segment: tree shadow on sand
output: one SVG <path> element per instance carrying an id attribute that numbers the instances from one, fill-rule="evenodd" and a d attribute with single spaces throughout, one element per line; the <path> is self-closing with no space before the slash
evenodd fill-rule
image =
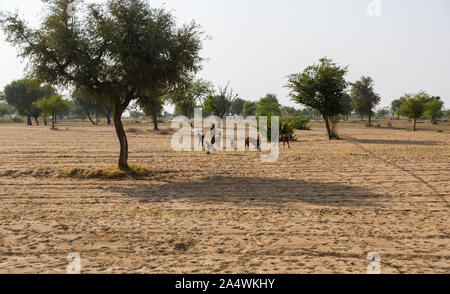
<path id="1" fill-rule="evenodd" d="M 387 145 L 406 145 L 427 146 L 435 146 L 440 144 L 440 142 L 432 141 L 419 141 L 399 140 L 391 140 L 371 139 L 356 139 L 352 141 L 354 141 L 358 143 L 365 144 Z"/>
<path id="2" fill-rule="evenodd" d="M 209 177 L 198 181 L 188 181 L 159 184 L 139 184 L 135 186 L 116 186 L 104 188 L 128 197 L 135 198 L 144 203 L 158 203 L 176 201 L 194 202 L 208 204 L 232 203 L 244 206 L 285 206 L 291 203 L 299 202 L 319 205 L 343 207 L 378 206 L 386 199 L 385 195 L 377 194 L 365 188 L 337 183 L 325 183 L 295 180 L 268 178 Z"/>

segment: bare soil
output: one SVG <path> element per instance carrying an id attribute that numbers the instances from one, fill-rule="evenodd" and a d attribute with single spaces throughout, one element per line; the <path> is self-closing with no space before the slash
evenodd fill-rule
<path id="1" fill-rule="evenodd" d="M 146 166 L 154 172 L 150 178 L 138 180 L 83 180 L 67 178 L 64 172 L 72 168 L 95 168 L 115 165 L 119 146 L 112 126 L 91 126 L 86 123 L 62 123 L 55 132 L 44 126 L 27 127 L 20 124 L 1 124 L 0 130 L 0 273 L 65 273 L 69 252 L 80 253 L 83 273 L 366 273 L 368 252 L 378 252 L 381 257 L 382 273 L 450 273 L 449 226 L 450 176 L 450 124 L 433 125 L 421 123 L 417 132 L 407 132 L 408 122 L 395 122 L 392 128 L 365 127 L 359 120 L 341 124 L 339 130 L 342 140 L 328 142 L 322 122 L 312 122 L 312 130 L 296 132 L 299 141 L 292 144 L 292 149 L 282 149 L 277 163 L 261 163 L 258 152 L 233 152 L 205 154 L 201 152 L 176 153 L 170 148 L 171 134 L 152 132 L 150 124 L 129 124 L 125 127 L 139 130 L 129 133 L 130 162 Z"/>

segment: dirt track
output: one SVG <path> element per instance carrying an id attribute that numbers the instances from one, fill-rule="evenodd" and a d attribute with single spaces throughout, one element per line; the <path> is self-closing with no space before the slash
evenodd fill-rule
<path id="1" fill-rule="evenodd" d="M 368 252 L 378 252 L 382 257 L 382 273 L 450 273 L 449 227 L 450 175 L 450 125 L 439 125 L 444 132 L 438 134 L 437 129 L 408 132 L 403 129 L 368 128 L 358 124 L 343 124 L 339 130 L 344 140 L 332 142 L 326 140 L 323 125 L 314 122 L 313 130 L 297 132 L 300 142 L 294 143 L 291 150 L 281 148 L 279 162 L 266 164 L 260 162 L 258 153 L 214 153 L 210 156 L 200 153 L 174 153 L 170 147 L 170 136 L 148 132 L 149 125 L 126 126 L 143 129 L 141 133 L 129 134 L 131 162 L 146 165 L 159 174 L 150 179 L 118 181 L 92 180 L 76 180 L 60 177 L 57 171 L 77 167 L 109 166 L 114 164 L 118 153 L 118 144 L 112 127 L 80 124 L 62 124 L 59 131 L 51 131 L 46 127 L 27 127 L 20 125 L 0 125 L 0 254 L 0 273 L 65 273 L 67 255 L 74 251 L 81 254 L 83 273 L 365 273 L 369 263 L 366 259 Z"/>

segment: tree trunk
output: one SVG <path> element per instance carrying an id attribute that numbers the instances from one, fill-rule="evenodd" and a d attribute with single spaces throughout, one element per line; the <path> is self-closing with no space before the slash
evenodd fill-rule
<path id="1" fill-rule="evenodd" d="M 105 114 L 107 121 L 107 125 L 111 125 L 111 116 L 108 112 L 108 114 Z"/>
<path id="2" fill-rule="evenodd" d="M 44 116 L 44 125 L 47 126 L 47 116 Z"/>
<path id="3" fill-rule="evenodd" d="M 98 126 L 99 122 L 99 113 L 97 110 L 96 117 L 96 123 Z"/>
<path id="4" fill-rule="evenodd" d="M 158 117 L 156 114 L 154 117 L 153 115 L 153 119 L 154 129 L 155 131 L 159 131 L 158 122 Z"/>
<path id="5" fill-rule="evenodd" d="M 56 120 L 55 114 L 52 114 L 52 130 L 55 130 L 55 126 Z"/>
<path id="6" fill-rule="evenodd" d="M 88 112 L 87 108 L 84 108 L 85 111 L 88 118 L 93 125 L 97 125 L 96 124 L 93 120 L 91 116 L 89 110 Z"/>
<path id="7" fill-rule="evenodd" d="M 371 125 L 371 118 L 372 118 L 371 114 L 369 114 L 369 125 Z"/>
<path id="8" fill-rule="evenodd" d="M 32 122 L 31 115 L 27 114 L 27 124 L 28 126 L 32 126 Z"/>
<path id="9" fill-rule="evenodd" d="M 35 121 L 37 126 L 39 126 L 39 122 L 38 117 L 34 117 Z"/>
<path id="10" fill-rule="evenodd" d="M 328 117 L 325 115 L 323 115 L 323 118 L 325 122 L 328 135 L 329 139 L 332 140 L 333 138 L 333 136 L 331 128 Z"/>
<path id="11" fill-rule="evenodd" d="M 114 123 L 116 131 L 117 136 L 119 140 L 120 146 L 120 154 L 118 163 L 119 167 L 120 170 L 124 170 L 128 169 L 128 144 L 127 137 L 125 131 L 123 127 L 122 119 L 122 115 L 124 111 L 128 106 L 129 102 L 124 105 L 123 105 L 119 103 L 115 105 L 114 110 Z"/>
<path id="12" fill-rule="evenodd" d="M 413 131 L 416 131 L 416 125 L 417 121 L 415 118 L 414 121 Z"/>

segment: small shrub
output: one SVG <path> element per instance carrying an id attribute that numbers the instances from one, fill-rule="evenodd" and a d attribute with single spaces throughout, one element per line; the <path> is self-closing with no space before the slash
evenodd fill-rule
<path id="1" fill-rule="evenodd" d="M 23 118 L 19 117 L 15 116 L 17 117 L 15 117 L 10 120 L 14 123 L 23 123 L 25 122 Z"/>
<path id="2" fill-rule="evenodd" d="M 144 130 L 137 128 L 128 128 L 126 131 L 126 133 L 135 134 L 144 134 L 145 132 Z"/>
<path id="3" fill-rule="evenodd" d="M 11 122 L 10 118 L 8 118 L 10 117 L 6 115 L 2 117 L 0 117 L 0 123 L 6 123 Z"/>
<path id="4" fill-rule="evenodd" d="M 12 118 L 8 115 L 3 115 L 5 116 L 0 117 L 0 123 L 23 123 L 25 122 L 23 118 L 17 116 Z"/>
<path id="5" fill-rule="evenodd" d="M 310 119 L 310 118 L 302 116 L 293 116 L 289 117 L 283 118 L 280 121 L 280 134 L 292 134 L 297 130 L 309 130 L 308 123 L 309 125 Z"/>
<path id="6" fill-rule="evenodd" d="M 165 129 L 157 131 L 158 134 L 163 135 L 171 135 L 175 133 L 175 130 L 173 129 Z"/>

